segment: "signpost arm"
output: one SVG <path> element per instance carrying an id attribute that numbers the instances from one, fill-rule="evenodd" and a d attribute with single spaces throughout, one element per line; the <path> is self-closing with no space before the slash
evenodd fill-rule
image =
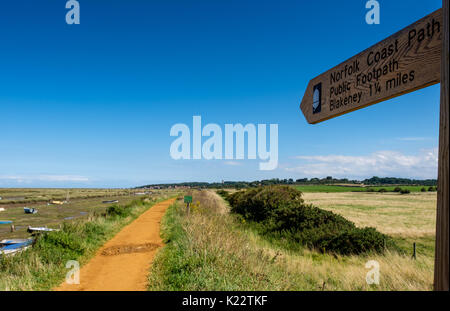
<path id="1" fill-rule="evenodd" d="M 441 63 L 441 92 L 440 115 L 439 152 L 438 177 L 437 217 L 436 230 L 435 270 L 434 283 L 434 289 L 437 291 L 449 291 L 449 189 L 449 116 L 449 23 L 449 0 L 443 0 L 443 33 Z"/>

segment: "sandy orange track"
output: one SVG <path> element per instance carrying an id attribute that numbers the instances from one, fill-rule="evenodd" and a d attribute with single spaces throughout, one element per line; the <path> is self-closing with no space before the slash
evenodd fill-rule
<path id="1" fill-rule="evenodd" d="M 147 278 L 151 264 L 156 253 L 163 244 L 160 234 L 160 222 L 166 210 L 176 199 L 172 199 L 156 204 L 130 224 L 125 227 L 113 238 L 106 243 L 86 265 L 81 268 L 80 273 L 80 285 L 71 285 L 64 283 L 54 290 L 63 291 L 145 291 L 147 288 Z"/>

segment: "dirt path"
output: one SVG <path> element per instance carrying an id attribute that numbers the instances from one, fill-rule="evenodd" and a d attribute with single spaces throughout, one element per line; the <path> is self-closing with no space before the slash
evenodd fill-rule
<path id="1" fill-rule="evenodd" d="M 157 251 L 163 244 L 160 235 L 160 222 L 166 210 L 176 199 L 171 199 L 166 201 L 156 204 L 130 224 L 121 230 L 115 237 L 108 241 L 86 265 L 80 269 L 80 285 L 71 285 L 64 283 L 54 290 L 62 291 L 145 291 L 147 288 L 147 277 L 154 257 Z"/>

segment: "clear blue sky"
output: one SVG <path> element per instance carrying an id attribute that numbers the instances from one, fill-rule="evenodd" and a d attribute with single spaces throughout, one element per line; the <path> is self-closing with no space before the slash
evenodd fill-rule
<path id="1" fill-rule="evenodd" d="M 365 24 L 365 0 L 337 1 L 278 1 L 116 0 L 81 0 L 81 25 L 65 24 L 65 0 L 5 0 L 0 3 L 0 187 L 72 187 L 123 187 L 151 183 L 179 181 L 253 180 L 271 178 L 337 177 L 360 178 L 379 176 L 437 178 L 439 84 L 317 125 L 308 125 L 299 109 L 299 104 L 309 80 L 399 30 L 441 7 L 441 0 L 381 0 L 381 25 Z M 169 148 L 174 139 L 168 134 L 175 123 L 192 124 L 193 115 L 201 115 L 204 123 L 256 123 L 279 123 L 279 169 L 272 171 L 258 171 L 258 161 L 177 161 L 170 159 Z"/>

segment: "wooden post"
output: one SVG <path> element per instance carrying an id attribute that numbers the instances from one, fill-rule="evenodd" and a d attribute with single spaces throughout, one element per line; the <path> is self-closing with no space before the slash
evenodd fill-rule
<path id="1" fill-rule="evenodd" d="M 414 241 L 413 246 L 413 253 L 412 258 L 416 260 L 416 244 Z"/>
<path id="2" fill-rule="evenodd" d="M 438 177 L 437 211 L 436 234 L 435 265 L 434 284 L 434 291 L 449 291 L 449 194 L 448 187 L 450 186 L 449 181 L 449 42 L 449 0 L 443 0 L 443 33 L 441 61 L 441 92 L 440 115 L 439 152 Z"/>
<path id="3" fill-rule="evenodd" d="M 190 211 L 190 203 L 193 202 L 192 195 L 188 196 L 185 196 L 184 199 L 184 203 L 186 203 L 186 213 L 189 217 Z"/>

